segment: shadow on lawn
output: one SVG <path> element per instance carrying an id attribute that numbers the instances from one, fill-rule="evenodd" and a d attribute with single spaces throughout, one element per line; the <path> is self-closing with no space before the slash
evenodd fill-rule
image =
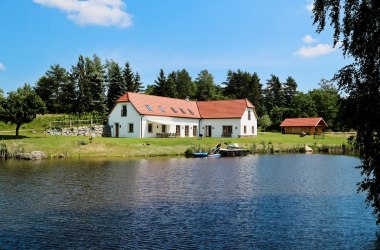
<path id="1" fill-rule="evenodd" d="M 1 135 L 0 133 L 0 140 L 9 140 L 20 139 L 29 138 L 28 136 L 20 135 L 17 137 L 14 135 Z"/>

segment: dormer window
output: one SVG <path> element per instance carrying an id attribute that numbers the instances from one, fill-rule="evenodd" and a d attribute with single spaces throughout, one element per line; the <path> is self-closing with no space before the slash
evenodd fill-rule
<path id="1" fill-rule="evenodd" d="M 177 113 L 177 110 L 175 108 L 171 107 L 170 107 L 173 112 L 176 113 Z"/>
<path id="2" fill-rule="evenodd" d="M 182 113 L 185 114 L 187 113 L 181 108 L 179 108 Z"/>
<path id="3" fill-rule="evenodd" d="M 158 106 L 158 108 L 159 108 L 161 112 L 165 112 L 164 108 L 162 106 Z"/>
<path id="4" fill-rule="evenodd" d="M 146 107 L 149 111 L 153 111 L 153 108 L 149 105 L 147 104 L 145 105 Z"/>
<path id="5" fill-rule="evenodd" d="M 188 109 L 189 113 L 192 115 L 193 115 L 195 114 L 191 111 L 193 110 Z"/>

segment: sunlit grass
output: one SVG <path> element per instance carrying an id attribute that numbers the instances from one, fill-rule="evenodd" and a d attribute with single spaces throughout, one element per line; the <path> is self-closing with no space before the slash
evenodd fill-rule
<path id="1" fill-rule="evenodd" d="M 307 145 L 313 145 L 340 146 L 347 143 L 347 139 L 351 134 L 326 134 L 324 139 L 315 139 L 311 136 L 301 137 L 297 135 L 292 135 L 277 133 L 260 133 L 257 137 L 247 138 L 148 138 L 110 138 L 94 137 L 91 141 L 89 137 L 81 136 L 58 136 L 46 135 L 40 131 L 22 130 L 20 134 L 20 139 L 15 139 L 14 133 L 4 132 L 0 132 L 0 140 L 6 143 L 13 143 L 17 141 L 21 143 L 23 148 L 26 152 L 37 150 L 45 152 L 52 157 L 59 155 L 70 157 L 147 157 L 171 155 L 169 156 L 183 155 L 188 148 L 195 150 L 209 150 L 217 144 L 222 142 L 222 147 L 226 147 L 228 144 L 237 143 L 242 147 L 249 149 L 255 148 L 272 147 L 274 151 L 282 149 L 300 147 Z"/>

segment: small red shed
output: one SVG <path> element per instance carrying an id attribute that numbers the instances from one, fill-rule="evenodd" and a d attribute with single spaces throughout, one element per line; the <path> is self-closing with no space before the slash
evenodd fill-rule
<path id="1" fill-rule="evenodd" d="M 317 134 L 321 134 L 326 127 L 328 127 L 327 123 L 321 117 L 317 117 L 315 118 L 288 118 L 283 121 L 280 125 L 281 129 L 282 129 L 282 133 L 287 134 L 299 134 L 303 132 L 310 135 Z"/>

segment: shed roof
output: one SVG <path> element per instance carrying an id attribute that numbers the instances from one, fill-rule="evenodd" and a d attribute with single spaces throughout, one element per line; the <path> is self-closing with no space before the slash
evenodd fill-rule
<path id="1" fill-rule="evenodd" d="M 328 127 L 327 123 L 320 117 L 317 117 L 313 118 L 288 118 L 283 121 L 280 125 L 280 127 L 318 127 L 316 126 Z"/>

